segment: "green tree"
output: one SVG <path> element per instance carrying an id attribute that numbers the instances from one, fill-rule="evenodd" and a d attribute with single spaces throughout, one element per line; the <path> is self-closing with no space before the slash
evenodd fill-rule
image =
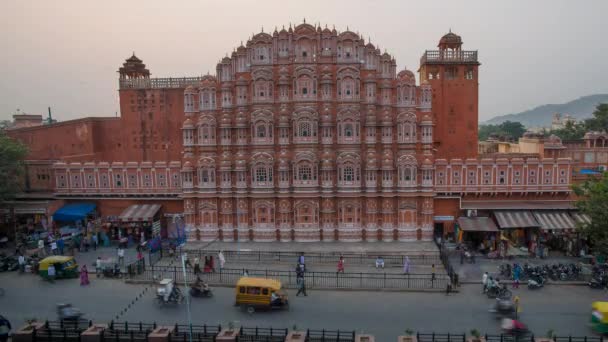
<path id="1" fill-rule="evenodd" d="M 584 122 L 576 123 L 569 121 L 568 120 L 563 128 L 549 131 L 547 136 L 553 134 L 559 137 L 563 140 L 573 140 L 582 139 L 587 130 Z"/>
<path id="2" fill-rule="evenodd" d="M 608 255 L 608 231 L 607 227 L 608 217 L 608 173 L 604 173 L 600 178 L 589 179 L 581 184 L 573 186 L 575 194 L 579 197 L 576 205 L 582 213 L 587 215 L 591 219 L 591 223 L 582 225 L 578 227 L 579 231 L 592 243 L 592 248 L 596 254 Z"/>
<path id="3" fill-rule="evenodd" d="M 4 131 L 0 131 L 0 202 L 13 198 L 21 189 L 22 179 L 24 168 L 24 159 L 27 153 L 27 147 L 23 144 L 7 136 Z"/>
<path id="4" fill-rule="evenodd" d="M 598 105 L 593 113 L 593 117 L 589 119 L 585 120 L 585 125 L 587 130 L 596 131 L 604 131 L 608 132 L 608 104 L 603 103 Z"/>
<path id="5" fill-rule="evenodd" d="M 509 135 L 510 136 L 514 139 L 516 140 L 523 136 L 523 135 L 526 131 L 526 129 L 524 125 L 520 122 L 505 121 L 499 125 L 500 129 L 505 135 Z"/>

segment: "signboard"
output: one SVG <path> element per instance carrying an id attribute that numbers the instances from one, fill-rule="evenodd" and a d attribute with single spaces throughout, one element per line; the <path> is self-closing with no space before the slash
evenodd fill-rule
<path id="1" fill-rule="evenodd" d="M 434 221 L 452 221 L 454 220 L 454 216 L 434 216 Z"/>

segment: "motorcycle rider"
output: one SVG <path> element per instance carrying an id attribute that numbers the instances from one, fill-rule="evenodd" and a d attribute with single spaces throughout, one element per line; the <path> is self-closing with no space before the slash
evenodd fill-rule
<path id="1" fill-rule="evenodd" d="M 210 291 L 210 289 L 207 283 L 201 280 L 201 278 L 197 276 L 197 278 L 195 282 L 193 283 L 192 288 L 196 291 L 202 292 L 203 295 L 208 295 Z"/>

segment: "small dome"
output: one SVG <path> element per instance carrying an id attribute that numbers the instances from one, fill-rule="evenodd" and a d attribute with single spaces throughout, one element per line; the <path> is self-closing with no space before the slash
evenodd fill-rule
<path id="1" fill-rule="evenodd" d="M 184 129 L 193 129 L 194 127 L 194 126 L 191 120 L 189 118 L 185 120 L 182 127 Z"/>
<path id="2" fill-rule="evenodd" d="M 226 126 L 231 124 L 231 119 L 229 113 L 224 113 L 221 118 L 220 123 L 222 126 Z"/>
<path id="3" fill-rule="evenodd" d="M 226 151 L 224 151 L 220 159 L 220 166 L 226 168 L 230 167 L 232 163 L 230 152 Z"/>
<path id="4" fill-rule="evenodd" d="M 189 171 L 193 170 L 193 169 L 192 165 L 190 161 L 186 161 L 183 166 L 183 171 Z"/>
<path id="5" fill-rule="evenodd" d="M 460 45 L 462 44 L 462 40 L 460 36 L 451 32 L 451 30 L 440 39 L 438 46 L 447 45 Z"/>
<path id="6" fill-rule="evenodd" d="M 433 121 L 430 115 L 429 114 L 425 114 L 422 119 L 421 122 L 421 124 L 432 124 Z"/>
<path id="7" fill-rule="evenodd" d="M 196 93 L 197 91 L 196 87 L 195 87 L 191 85 L 190 85 L 185 88 L 185 93 Z"/>
<path id="8" fill-rule="evenodd" d="M 409 70 L 405 69 L 407 70 L 403 70 L 398 73 L 397 78 L 407 81 L 415 81 L 415 76 L 413 72 Z"/>

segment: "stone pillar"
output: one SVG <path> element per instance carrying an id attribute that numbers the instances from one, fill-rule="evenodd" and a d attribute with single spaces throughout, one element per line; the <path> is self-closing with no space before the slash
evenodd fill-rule
<path id="1" fill-rule="evenodd" d="M 222 329 L 218 334 L 216 337 L 215 341 L 218 342 L 233 342 L 237 341 L 237 338 L 239 334 L 239 330 L 229 329 Z"/>
<path id="2" fill-rule="evenodd" d="M 148 341 L 151 342 L 169 342 L 169 338 L 170 334 L 172 334 L 174 330 L 174 327 L 170 326 L 159 326 L 151 332 L 149 333 L 148 337 Z"/>
<path id="3" fill-rule="evenodd" d="M 305 342 L 306 340 L 306 331 L 292 331 L 294 330 L 290 331 L 289 332 L 285 339 L 285 342 Z"/>
<path id="4" fill-rule="evenodd" d="M 81 334 L 81 341 L 84 342 L 101 342 L 102 340 L 102 335 L 104 330 L 108 328 L 108 324 L 94 324 L 83 332 Z"/>
<path id="5" fill-rule="evenodd" d="M 16 331 L 12 335 L 12 341 L 17 342 L 29 342 L 33 341 L 33 335 L 35 331 L 44 328 L 44 322 L 33 322 L 22 327 Z"/>

